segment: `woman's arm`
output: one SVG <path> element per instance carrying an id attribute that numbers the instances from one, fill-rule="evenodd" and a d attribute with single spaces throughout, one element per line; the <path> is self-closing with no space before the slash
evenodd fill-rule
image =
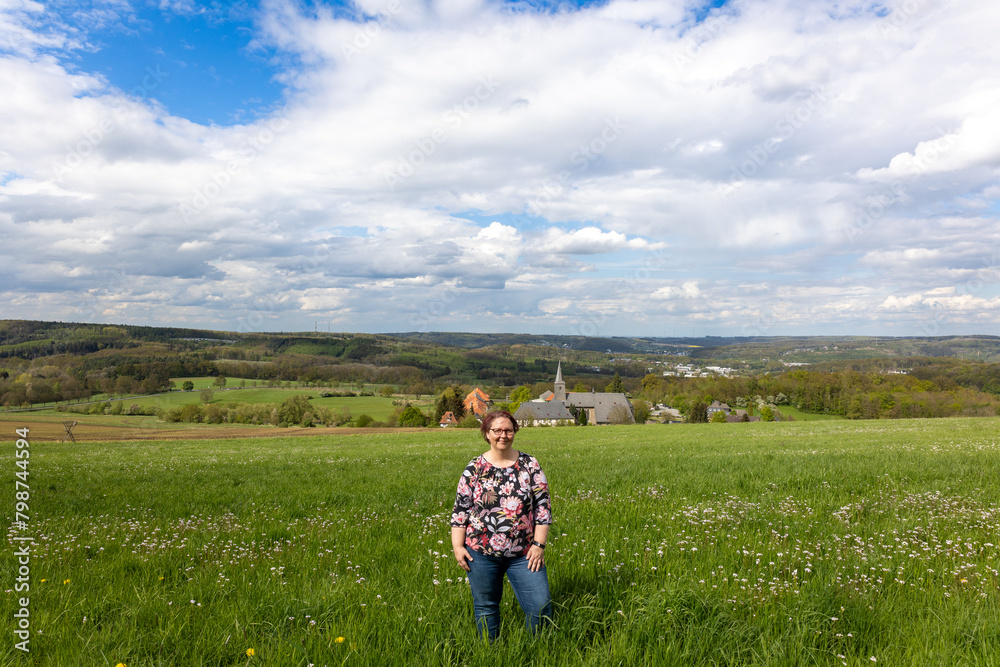
<path id="1" fill-rule="evenodd" d="M 539 571 L 544 564 L 544 549 L 533 544 L 529 548 L 526 556 L 529 562 L 528 566 L 530 571 L 535 572 Z M 534 528 L 533 540 L 541 544 L 546 545 L 550 526 L 546 524 L 536 524 Z"/>
<path id="2" fill-rule="evenodd" d="M 466 531 L 464 527 L 452 526 L 451 533 L 452 543 L 454 554 L 459 565 L 462 569 L 468 572 L 470 569 L 466 559 L 471 562 L 474 558 L 465 546 L 465 539 Z"/>
<path id="3" fill-rule="evenodd" d="M 470 563 L 473 559 L 471 554 L 465 546 L 466 530 L 469 520 L 469 514 L 472 510 L 474 503 L 473 498 L 474 494 L 473 487 L 476 476 L 475 460 L 468 465 L 459 482 L 451 522 L 451 535 L 454 554 L 459 566 L 466 571 L 470 570 L 467 559 Z"/>

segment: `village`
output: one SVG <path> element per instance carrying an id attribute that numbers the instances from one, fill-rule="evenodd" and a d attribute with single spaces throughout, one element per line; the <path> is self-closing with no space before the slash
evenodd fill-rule
<path id="1" fill-rule="evenodd" d="M 552 390 L 546 391 L 536 398 L 521 403 L 512 414 L 521 427 L 534 426 L 601 425 L 636 423 L 634 407 L 624 392 L 567 392 L 560 363 L 558 367 Z M 734 409 L 724 403 L 713 401 L 706 409 L 706 420 L 732 423 L 761 421 L 759 416 L 751 416 L 746 409 Z M 484 390 L 476 386 L 465 398 L 463 404 L 466 414 L 473 414 L 480 420 L 495 407 L 494 402 Z M 679 410 L 662 404 L 658 404 L 650 410 L 650 419 L 645 423 L 660 423 L 671 424 L 682 423 L 686 420 Z M 664 376 L 677 375 L 684 377 L 704 377 L 712 374 L 729 376 L 732 369 L 719 367 L 706 367 L 706 371 L 697 371 L 690 365 L 676 365 L 674 370 L 662 372 Z M 458 425 L 459 420 L 452 411 L 445 411 L 439 422 L 440 427 L 453 427 Z"/>

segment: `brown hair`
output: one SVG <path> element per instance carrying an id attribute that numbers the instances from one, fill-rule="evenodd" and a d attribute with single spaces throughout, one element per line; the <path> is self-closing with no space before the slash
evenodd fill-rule
<path id="1" fill-rule="evenodd" d="M 480 428 L 484 441 L 489 442 L 487 434 L 490 429 L 493 422 L 498 419 L 505 418 L 509 420 L 515 433 L 520 429 L 517 421 L 510 412 L 503 410 L 494 410 L 484 416 Z"/>

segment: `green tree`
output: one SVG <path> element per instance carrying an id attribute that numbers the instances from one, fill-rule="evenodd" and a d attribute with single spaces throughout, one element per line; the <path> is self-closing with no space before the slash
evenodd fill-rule
<path id="1" fill-rule="evenodd" d="M 286 399 L 278 408 L 278 418 L 280 423 L 293 424 L 300 424 L 303 420 L 304 415 L 308 412 L 311 412 L 311 406 L 306 396 L 298 394 Z"/>
<path id="2" fill-rule="evenodd" d="M 351 412 L 349 406 L 343 405 L 332 418 L 336 426 L 341 426 L 351 422 Z"/>
<path id="3" fill-rule="evenodd" d="M 478 429 L 480 426 L 480 421 L 473 412 L 468 412 L 457 425 L 458 428 L 463 428 Z"/>
<path id="4" fill-rule="evenodd" d="M 460 421 L 465 414 L 465 409 L 463 401 L 465 396 L 460 385 L 453 385 L 442 392 L 435 405 L 435 411 L 434 420 L 439 422 L 444 413 L 448 411 L 452 412 L 456 419 Z"/>
<path id="5" fill-rule="evenodd" d="M 619 374 L 616 372 L 614 377 L 611 382 L 606 386 L 605 391 L 609 393 L 624 393 L 625 390 L 623 382 Z"/>
<path id="6" fill-rule="evenodd" d="M 189 380 L 183 382 L 182 386 L 182 390 L 185 391 L 191 391 L 194 389 L 194 385 L 193 381 Z"/>
<path id="7" fill-rule="evenodd" d="M 643 379 L 641 389 L 642 395 L 652 403 L 657 403 L 663 400 L 664 392 L 664 384 L 662 376 L 655 374 L 647 374 Z"/>
<path id="8" fill-rule="evenodd" d="M 134 380 L 130 377 L 122 375 L 118 377 L 115 382 L 115 395 L 124 396 L 134 393 Z"/>
<path id="9" fill-rule="evenodd" d="M 181 408 L 178 421 L 193 423 L 200 422 L 203 420 L 204 413 L 202 407 L 196 404 L 187 404 Z"/>
<path id="10" fill-rule="evenodd" d="M 432 390 L 427 383 L 421 380 L 419 380 L 410 384 L 406 389 L 406 393 L 414 394 L 418 400 L 423 394 L 431 394 Z"/>
<path id="11" fill-rule="evenodd" d="M 214 393 L 211 389 L 206 388 L 201 391 L 200 397 L 202 402 L 206 404 L 210 403 L 213 399 Z"/>
<path id="12" fill-rule="evenodd" d="M 634 401 L 633 402 L 633 410 L 635 421 L 635 423 L 643 424 L 650 418 L 651 408 L 650 404 L 643 400 L 639 399 Z"/>
<path id="13" fill-rule="evenodd" d="M 614 406 L 610 411 L 608 417 L 609 423 L 621 425 L 624 424 L 630 424 L 634 422 L 632 412 L 624 405 L 619 404 Z"/>
<path id="14" fill-rule="evenodd" d="M 761 421 L 769 422 L 770 421 L 774 421 L 774 412 L 770 406 L 765 405 L 760 411 L 760 415 Z"/>
<path id="15" fill-rule="evenodd" d="M 724 411 L 720 410 L 713 413 L 709 421 L 712 423 L 726 423 L 727 421 L 726 415 Z"/>
<path id="16" fill-rule="evenodd" d="M 427 425 L 427 418 L 421 410 L 415 406 L 407 406 L 400 415 L 399 420 L 399 426 L 408 427 L 423 427 Z"/>
<path id="17" fill-rule="evenodd" d="M 707 409 L 708 405 L 699 400 L 692 403 L 689 410 L 688 419 L 688 423 L 707 423 L 708 421 Z"/>
<path id="18" fill-rule="evenodd" d="M 370 426 L 374 423 L 374 419 L 370 416 L 366 414 L 360 414 L 355 420 L 355 426 L 364 428 Z"/>
<path id="19" fill-rule="evenodd" d="M 531 388 L 525 385 L 523 385 L 513 391 L 510 395 L 507 410 L 513 414 L 520 407 L 521 403 L 532 400 Z"/>
<path id="20" fill-rule="evenodd" d="M 213 384 L 220 389 L 224 389 L 227 383 L 227 379 L 224 376 L 220 375 L 216 377 L 216 378 Z"/>

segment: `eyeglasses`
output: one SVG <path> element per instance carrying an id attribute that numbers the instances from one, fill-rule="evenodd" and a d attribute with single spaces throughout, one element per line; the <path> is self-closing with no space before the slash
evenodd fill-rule
<path id="1" fill-rule="evenodd" d="M 511 438 L 514 434 L 514 429 L 490 429 L 490 431 L 494 436 L 499 437 L 502 435 L 506 435 Z"/>

